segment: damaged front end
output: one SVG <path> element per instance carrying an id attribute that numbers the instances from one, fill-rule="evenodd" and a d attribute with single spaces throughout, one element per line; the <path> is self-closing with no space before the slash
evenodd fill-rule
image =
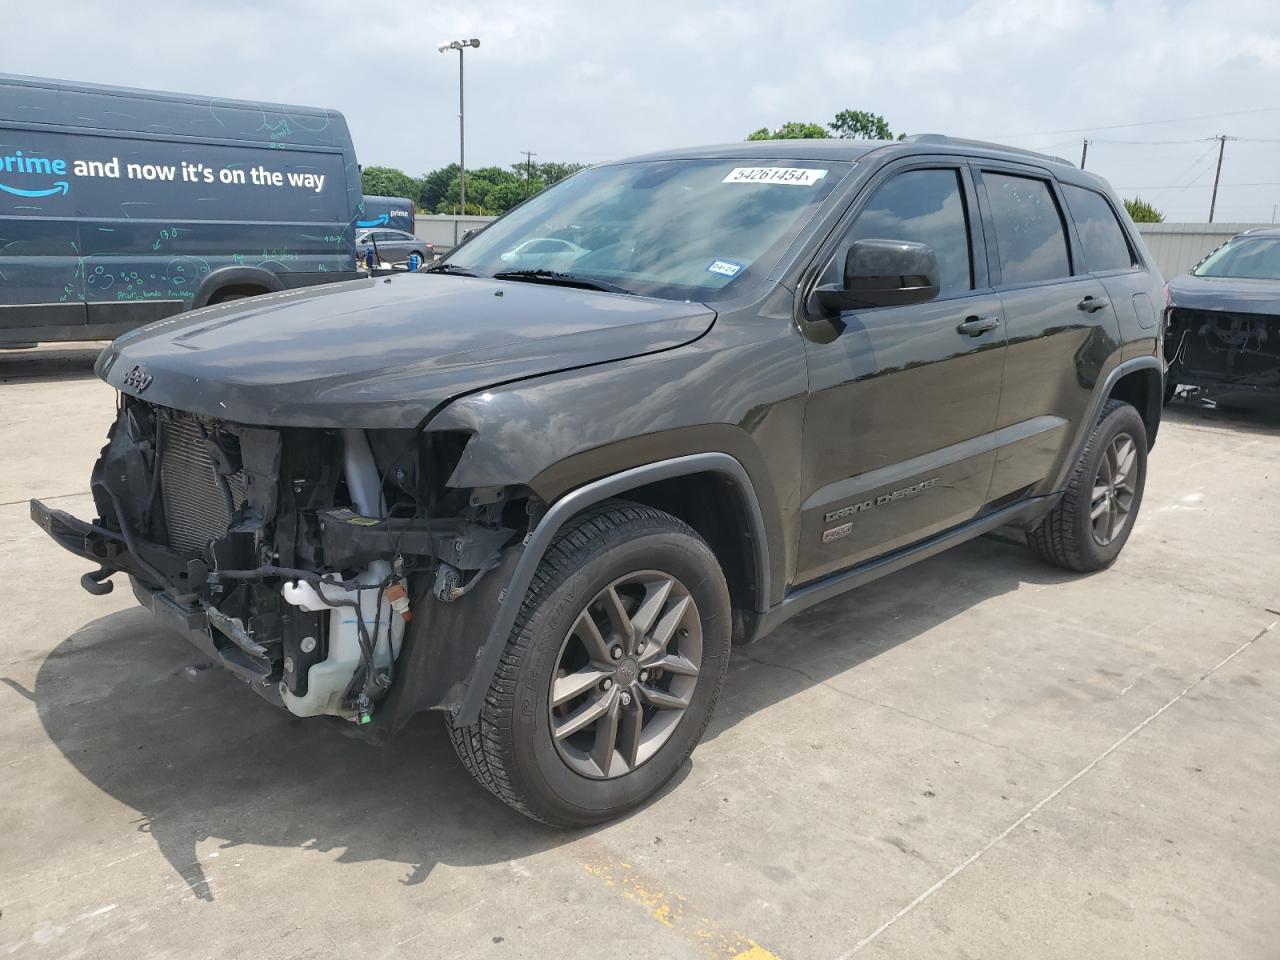
<path id="1" fill-rule="evenodd" d="M 1235 392 L 1280 393 L 1280 316 L 1218 309 L 1197 309 L 1175 306 L 1168 313 L 1165 345 L 1166 355 L 1169 359 L 1167 377 L 1170 382 L 1193 387 L 1210 394 Z"/>
<path id="2" fill-rule="evenodd" d="M 389 726 L 398 727 L 416 710 L 457 705 L 487 619 L 481 614 L 466 635 L 447 627 L 467 619 L 441 610 L 499 590 L 498 576 L 483 584 L 491 570 L 512 564 L 531 503 L 507 488 L 458 490 L 445 485 L 469 437 L 465 432 L 256 427 L 193 415 L 123 395 L 115 422 L 92 474 L 92 492 L 98 516 L 91 524 L 33 499 L 31 517 L 62 546 L 100 566 L 81 580 L 92 594 L 107 593 L 113 572 L 128 573 L 139 601 L 182 627 L 193 642 L 261 695 L 298 716 L 329 715 L 365 725 L 385 708 Z"/>

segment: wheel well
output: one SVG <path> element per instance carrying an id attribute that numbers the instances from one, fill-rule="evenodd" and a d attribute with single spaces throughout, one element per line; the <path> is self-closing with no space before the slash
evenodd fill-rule
<path id="1" fill-rule="evenodd" d="M 1107 399 L 1116 399 L 1130 404 L 1136 408 L 1143 420 L 1147 435 L 1148 448 L 1153 447 L 1160 422 L 1163 403 L 1163 377 L 1158 369 L 1143 368 L 1124 375 L 1114 384 Z"/>
<path id="2" fill-rule="evenodd" d="M 755 551 L 761 547 L 753 542 L 749 509 L 742 492 L 734 482 L 715 472 L 704 472 L 665 479 L 619 494 L 623 498 L 658 508 L 684 521 L 704 538 L 714 553 L 726 578 L 735 615 L 735 641 L 767 599 L 759 596 Z"/>
<path id="3" fill-rule="evenodd" d="M 271 292 L 264 286 L 253 284 L 230 284 L 219 288 L 209 297 L 208 304 L 216 304 L 230 299 L 255 296 Z"/>

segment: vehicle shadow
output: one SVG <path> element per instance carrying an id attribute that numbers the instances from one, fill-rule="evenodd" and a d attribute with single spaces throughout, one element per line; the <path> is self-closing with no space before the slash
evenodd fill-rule
<path id="1" fill-rule="evenodd" d="M 1163 418 L 1168 421 L 1193 425 L 1210 425 L 1230 427 L 1273 436 L 1280 436 L 1280 399 L 1261 395 L 1235 394 L 1211 399 L 1197 395 L 1187 398 L 1174 398 L 1164 409 Z"/>
<path id="2" fill-rule="evenodd" d="M 474 784 L 454 757 L 438 715 L 421 715 L 389 746 L 375 746 L 342 736 L 332 723 L 299 720 L 261 701 L 217 667 L 191 672 L 202 656 L 138 608 L 119 612 L 85 625 L 52 650 L 40 667 L 32 692 L 5 681 L 33 701 L 48 736 L 70 763 L 94 785 L 141 814 L 138 829 L 148 833 L 197 899 L 215 897 L 197 855 L 197 845 L 216 838 L 224 849 L 246 844 L 340 851 L 337 862 L 381 860 L 406 864 L 405 885 L 423 882 L 436 864 L 471 865 L 514 861 L 576 839 L 591 831 L 555 831 L 526 820 Z M 1029 582 L 1046 583 L 1069 579 L 1010 543 L 984 538 L 806 612 L 759 644 L 737 650 L 720 708 L 706 736 L 718 737 L 744 717 L 850 669 L 946 621 L 984 600 Z M 676 789 L 692 768 L 688 763 L 667 790 Z"/>
<path id="3" fill-rule="evenodd" d="M 73 346 L 41 347 L 17 350 L 0 349 L 0 384 L 17 381 L 26 382 L 46 382 L 73 379 L 85 379 L 93 376 L 93 365 L 107 342 L 77 344 Z"/>

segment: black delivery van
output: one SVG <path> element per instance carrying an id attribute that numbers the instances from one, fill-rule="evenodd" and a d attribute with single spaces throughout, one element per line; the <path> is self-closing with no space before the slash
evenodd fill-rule
<path id="1" fill-rule="evenodd" d="M 0 75 L 0 349 L 48 341 L 109 339 L 135 327 L 191 308 L 266 292 L 356 277 L 355 223 L 362 208 L 360 174 L 345 118 L 334 111 Z"/>
<path id="2" fill-rule="evenodd" d="M 409 198 L 363 195 L 362 200 L 362 208 L 356 223 L 357 229 L 369 229 L 384 227 L 413 233 L 415 229 L 416 204 Z"/>

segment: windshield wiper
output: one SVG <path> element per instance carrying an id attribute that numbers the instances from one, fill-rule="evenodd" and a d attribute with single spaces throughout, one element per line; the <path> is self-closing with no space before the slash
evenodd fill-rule
<path id="1" fill-rule="evenodd" d="M 632 295 L 632 291 L 605 280 L 574 274 L 541 269 L 519 270 L 498 272 L 493 275 L 494 279 L 542 283 Z"/>
<path id="2" fill-rule="evenodd" d="M 473 271 L 448 262 L 438 261 L 425 268 L 424 272 L 445 273 L 453 275 L 471 277 L 479 277 L 483 275 Z"/>

